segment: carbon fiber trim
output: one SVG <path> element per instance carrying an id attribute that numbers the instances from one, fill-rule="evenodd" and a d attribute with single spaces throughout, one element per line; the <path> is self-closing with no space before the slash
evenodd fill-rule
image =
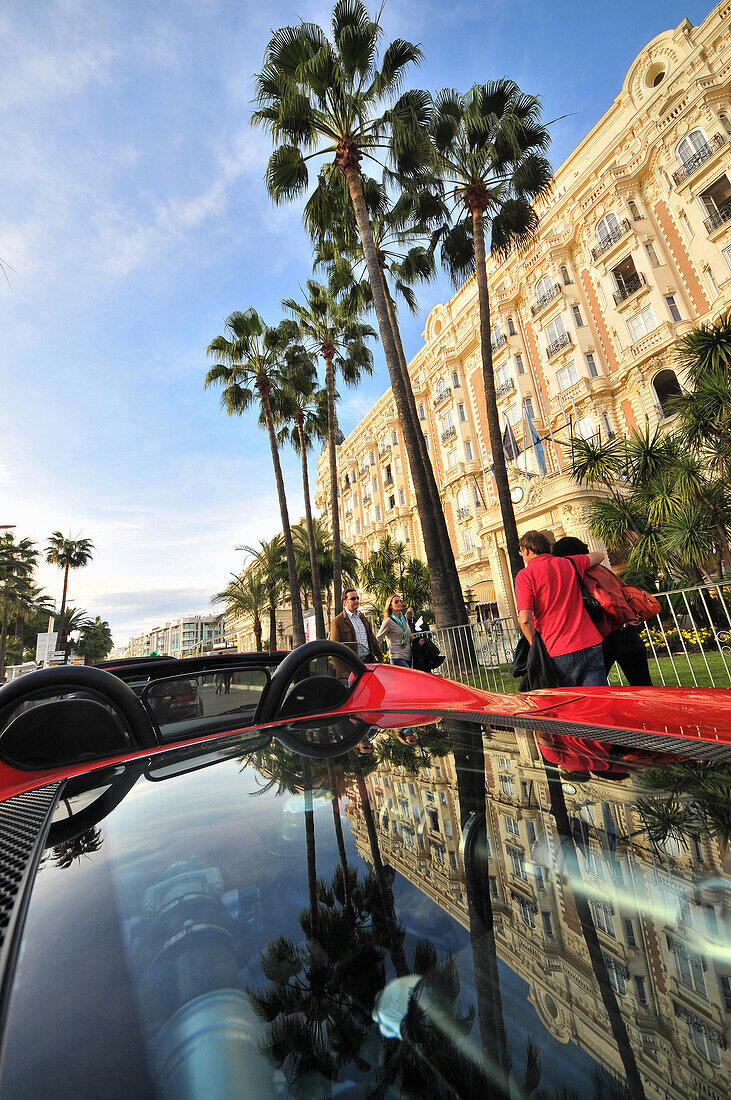
<path id="1" fill-rule="evenodd" d="M 18 933 L 22 927 L 32 884 L 43 850 L 42 844 L 63 783 L 56 782 L 16 796 L 0 804 L 0 1035 L 3 1029 L 10 984 L 12 980 L 19 939 Z"/>
<path id="2" fill-rule="evenodd" d="M 687 756 L 709 762 L 731 762 L 731 744 L 718 743 L 687 737 L 664 736 L 648 732 L 629 730 L 527 716 L 508 716 L 494 713 L 448 710 L 419 705 L 406 708 L 389 708 L 389 713 L 399 713 L 399 709 L 408 714 L 416 713 L 430 715 L 448 720 L 452 719 L 472 722 L 504 729 L 522 728 L 545 733 L 594 739 L 633 748 L 672 753 L 681 753 Z"/>

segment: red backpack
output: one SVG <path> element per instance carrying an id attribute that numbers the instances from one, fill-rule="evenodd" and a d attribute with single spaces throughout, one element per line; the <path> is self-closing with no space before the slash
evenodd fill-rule
<path id="1" fill-rule="evenodd" d="M 654 596 L 638 587 L 621 582 L 623 593 L 627 601 L 636 613 L 638 619 L 645 620 L 659 614 L 661 609 L 659 601 Z"/>
<path id="2" fill-rule="evenodd" d="M 636 625 L 643 620 L 659 613 L 660 605 L 652 596 L 640 589 L 626 584 L 609 569 L 603 566 L 594 566 L 586 571 L 583 578 L 584 584 L 591 595 L 599 602 L 607 620 L 605 624 L 599 624 L 600 632 L 605 633 L 612 629 L 620 628 L 630 624 Z"/>

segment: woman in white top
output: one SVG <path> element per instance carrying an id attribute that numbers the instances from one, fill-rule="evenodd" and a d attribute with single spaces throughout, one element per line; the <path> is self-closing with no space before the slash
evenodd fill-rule
<path id="1" fill-rule="evenodd" d="M 403 600 L 399 595 L 393 595 L 387 601 L 384 608 L 382 624 L 376 636 L 379 640 L 386 636 L 388 644 L 390 660 L 391 664 L 407 667 L 412 667 L 411 639 L 412 634 L 403 612 Z"/>

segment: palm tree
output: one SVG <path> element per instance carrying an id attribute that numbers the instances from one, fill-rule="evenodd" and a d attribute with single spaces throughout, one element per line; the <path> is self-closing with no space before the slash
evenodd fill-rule
<path id="1" fill-rule="evenodd" d="M 266 603 L 269 613 L 269 630 L 268 649 L 276 649 L 276 613 L 280 599 L 285 591 L 288 573 L 284 558 L 283 538 L 280 534 L 269 540 L 260 540 L 259 549 L 248 546 L 236 547 L 252 555 L 253 561 L 247 568 L 247 573 L 253 569 L 259 574 L 266 596 Z"/>
<path id="2" fill-rule="evenodd" d="M 268 599 L 266 583 L 260 570 L 251 566 L 240 576 L 232 574 L 232 579 L 225 589 L 213 595 L 211 603 L 225 603 L 225 616 L 248 617 L 253 618 L 253 628 L 257 653 L 262 651 L 262 631 L 261 614 L 268 605 Z"/>
<path id="3" fill-rule="evenodd" d="M 64 664 L 68 663 L 72 647 L 78 653 L 78 646 L 75 642 L 73 646 L 70 637 L 72 633 L 81 633 L 92 623 L 84 609 L 77 609 L 69 605 L 66 610 L 65 621 L 66 625 L 65 629 L 66 637 L 64 644 Z"/>
<path id="4" fill-rule="evenodd" d="M 316 387 L 316 375 L 309 359 L 285 376 L 283 389 L 278 393 L 275 409 L 275 417 L 280 426 L 277 439 L 281 443 L 289 442 L 301 459 L 307 542 L 310 567 L 309 571 L 317 638 L 325 638 L 325 630 L 321 587 L 317 559 L 317 549 L 314 537 L 308 466 L 308 452 L 316 441 L 322 442 L 328 437 L 327 392 Z M 297 528 L 293 528 L 293 536 L 297 551 Z"/>
<path id="5" fill-rule="evenodd" d="M 273 328 L 266 325 L 253 307 L 244 312 L 235 312 L 228 317 L 226 323 L 227 335 L 218 335 L 207 348 L 208 357 L 220 360 L 207 372 L 204 388 L 214 385 L 223 386 L 221 405 L 231 415 L 241 415 L 251 408 L 258 396 L 269 437 L 279 503 L 291 598 L 294 647 L 305 643 L 304 626 L 288 510 L 270 397 L 272 390 L 280 387 L 282 375 L 289 354 L 293 351 L 289 331 L 282 325 Z"/>
<path id="6" fill-rule="evenodd" d="M 361 580 L 363 585 L 374 598 L 375 604 L 374 610 L 379 614 L 389 596 L 397 592 L 401 593 L 406 605 L 422 608 L 430 602 L 431 592 L 428 568 L 418 559 L 408 558 L 405 545 L 386 534 L 361 568 Z"/>
<path id="7" fill-rule="evenodd" d="M 390 283 L 414 315 L 417 309 L 417 301 L 413 289 L 414 283 L 431 281 L 437 273 L 433 249 L 429 246 L 433 230 L 444 215 L 444 208 L 439 196 L 428 190 L 406 188 L 393 203 L 385 186 L 372 179 L 363 178 L 363 192 L 370 219 L 390 322 L 395 342 L 407 411 L 418 447 L 431 505 L 430 514 L 445 566 L 445 575 L 452 588 L 452 598 L 458 608 L 464 601 L 454 559 L 454 553 L 425 437 L 421 429 L 397 317 L 397 309 Z M 315 265 L 328 269 L 330 290 L 369 308 L 373 306 L 373 295 L 366 276 L 367 269 L 351 203 L 339 180 L 325 174 L 317 190 L 327 189 L 327 203 L 319 203 L 305 209 L 306 225 L 315 242 Z M 323 206 L 326 220 L 321 226 L 316 219 L 323 216 Z"/>
<path id="8" fill-rule="evenodd" d="M 533 203 L 549 193 L 552 170 L 544 154 L 550 140 L 546 127 L 541 124 L 539 98 L 522 93 L 513 81 L 502 79 L 474 87 L 465 94 L 445 89 L 436 98 L 429 126 L 436 157 L 436 168 L 448 203 L 462 214 L 435 234 L 434 243 L 440 242 L 442 259 L 456 282 L 476 273 L 479 305 L 482 367 L 489 441 L 508 554 L 513 575 L 522 567 L 516 526 L 499 423 L 492 358 L 490 308 L 487 280 L 485 229 L 491 228 L 490 251 L 496 257 L 505 257 L 513 247 L 522 247 L 533 239 L 539 222 Z"/>
<path id="9" fill-rule="evenodd" d="M 88 621 L 82 626 L 79 641 L 76 646 L 76 650 L 84 659 L 86 663 L 102 661 L 109 653 L 114 645 L 109 623 L 98 615 L 92 620 Z"/>
<path id="10" fill-rule="evenodd" d="M 278 30 L 267 45 L 263 69 L 256 78 L 258 107 L 251 120 L 269 131 L 277 145 L 266 168 L 267 189 L 275 202 L 291 201 L 307 191 L 310 160 L 328 158 L 319 176 L 320 185 L 307 202 L 308 222 L 324 228 L 332 211 L 327 189 L 330 179 L 340 177 L 350 199 L 366 263 L 380 335 L 397 412 L 403 432 L 431 576 L 434 584 L 436 620 L 442 625 L 460 625 L 468 622 L 463 599 L 438 535 L 439 523 L 421 455 L 418 429 L 411 416 L 365 196 L 361 160 L 389 157 L 403 177 L 428 178 L 430 154 L 425 127 L 429 96 L 422 92 L 407 91 L 387 110 L 399 90 L 408 67 L 421 59 L 419 47 L 400 39 L 388 45 L 379 61 L 380 23 L 372 19 L 361 0 L 337 0 L 332 17 L 332 42 L 317 25 L 306 23 Z"/>
<path id="11" fill-rule="evenodd" d="M 73 539 L 67 538 L 59 531 L 54 531 L 50 537 L 46 549 L 46 561 L 51 564 L 58 565 L 64 572 L 63 588 L 58 628 L 58 649 L 64 648 L 68 629 L 64 620 L 66 606 L 69 572 L 87 566 L 92 557 L 92 552 L 95 548 L 91 540 L 86 538 Z"/>
<path id="12" fill-rule="evenodd" d="M 6 532 L 0 538 L 0 597 L 1 613 L 0 636 L 0 682 L 4 682 L 8 623 L 10 613 L 19 607 L 30 605 L 37 590 L 30 580 L 38 559 L 38 552 L 33 541 L 27 538 L 16 540 L 12 533 Z"/>
<path id="13" fill-rule="evenodd" d="M 372 372 L 372 354 L 364 340 L 376 336 L 371 327 L 360 322 L 351 299 L 337 299 L 329 290 L 313 280 L 307 280 L 307 300 L 303 304 L 289 298 L 281 304 L 295 319 L 300 339 L 308 350 L 324 359 L 327 398 L 328 444 L 330 471 L 330 507 L 333 538 L 335 615 L 342 611 L 342 593 L 339 509 L 338 511 L 336 439 L 338 432 L 336 405 L 335 374 L 337 369 L 346 385 L 356 386 L 364 375 Z"/>
<path id="14" fill-rule="evenodd" d="M 326 604 L 329 616 L 333 601 L 332 594 L 334 570 L 333 563 L 334 558 L 332 533 L 324 521 L 313 517 L 313 535 L 315 543 L 321 590 L 326 593 Z M 360 569 L 362 563 L 350 545 L 341 541 L 340 547 L 341 557 L 341 579 L 344 585 L 355 586 L 359 583 Z M 305 533 L 298 535 L 296 526 L 293 530 L 295 541 L 299 541 L 302 549 L 301 557 L 303 575 L 305 575 L 304 560 L 308 555 L 306 544 Z"/>

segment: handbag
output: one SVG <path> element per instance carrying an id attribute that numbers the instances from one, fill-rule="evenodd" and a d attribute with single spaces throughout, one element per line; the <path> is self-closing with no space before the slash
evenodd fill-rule
<path id="1" fill-rule="evenodd" d="M 623 594 L 628 603 L 637 615 L 637 618 L 643 621 L 660 613 L 661 609 L 659 601 L 649 593 L 638 587 L 621 582 Z"/>
<path id="2" fill-rule="evenodd" d="M 583 605 L 585 610 L 595 625 L 603 618 L 603 609 L 600 603 L 594 596 L 590 594 L 573 560 L 569 557 L 567 558 L 575 572 L 580 589 Z"/>

